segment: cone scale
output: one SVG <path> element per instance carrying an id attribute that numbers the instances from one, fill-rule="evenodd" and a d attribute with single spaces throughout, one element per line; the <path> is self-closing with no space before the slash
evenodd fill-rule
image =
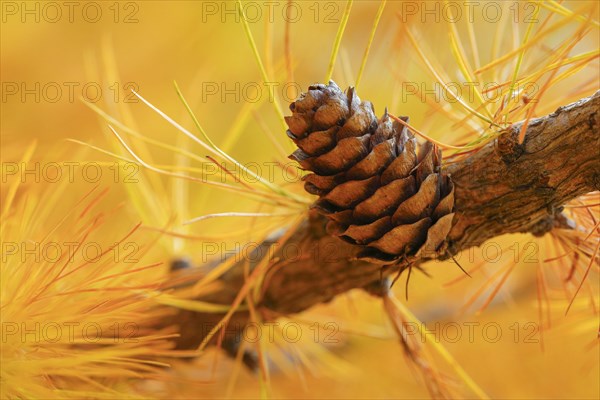
<path id="1" fill-rule="evenodd" d="M 431 142 L 419 143 L 406 127 L 390 118 L 386 110 L 381 118 L 377 119 L 371 102 L 361 100 L 351 86 L 345 93 L 331 80 L 328 85 L 320 84 L 313 85 L 289 106 L 293 115 L 286 117 L 288 135 L 299 148 L 289 157 L 298 162 L 302 169 L 311 172 L 303 177 L 306 192 L 319 196 L 312 207 L 327 218 L 327 232 L 361 248 L 358 258 L 371 262 L 387 265 L 423 258 L 435 258 L 445 253 L 447 247 L 446 238 L 452 225 L 454 205 L 454 188 L 449 176 L 441 169 L 441 151 Z M 400 117 L 406 122 L 408 117 Z"/>

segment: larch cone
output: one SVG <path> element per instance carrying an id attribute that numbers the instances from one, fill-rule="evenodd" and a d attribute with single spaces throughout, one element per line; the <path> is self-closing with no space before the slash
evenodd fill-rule
<path id="1" fill-rule="evenodd" d="M 369 101 L 361 101 L 352 86 L 345 93 L 331 80 L 328 85 L 314 84 L 289 106 L 293 115 L 286 117 L 288 135 L 299 148 L 289 157 L 297 161 L 303 169 L 312 172 L 303 178 L 306 191 L 319 197 L 312 206 L 327 218 L 327 232 L 362 248 L 357 258 L 367 261 L 387 265 L 418 259 L 437 258 L 447 251 L 446 239 L 452 225 L 454 206 L 454 188 L 450 177 L 441 169 L 442 151 L 434 144 L 427 141 L 420 145 L 405 126 L 390 118 L 386 110 L 378 121 L 373 106 Z M 408 117 L 400 117 L 407 123 Z"/>

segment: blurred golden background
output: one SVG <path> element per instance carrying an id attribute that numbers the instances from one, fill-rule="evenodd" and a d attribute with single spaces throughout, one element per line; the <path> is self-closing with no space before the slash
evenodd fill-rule
<path id="1" fill-rule="evenodd" d="M 135 168 L 133 181 L 127 182 L 125 166 L 115 179 L 115 158 L 98 148 L 130 158 L 93 106 L 147 137 L 204 157 L 207 151 L 179 132 L 131 93 L 131 88 L 190 131 L 195 127 L 173 85 L 175 80 L 210 139 L 242 163 L 289 162 L 279 155 L 291 151 L 277 107 L 287 116 L 289 103 L 312 83 L 325 80 L 347 1 L 249 1 L 241 5 L 270 83 L 266 85 L 239 12 L 240 4 L 232 1 L 2 2 L 2 104 L 1 117 L 3 202 L 10 197 L 14 181 L 20 180 L 14 204 L 36 203 L 46 217 L 35 222 L 37 238 L 57 224 L 83 196 L 95 187 L 111 189 L 95 207 L 107 220 L 100 240 L 113 243 L 141 222 L 134 239 L 144 244 L 142 264 L 163 263 L 156 268 L 134 274 L 137 282 L 165 279 L 171 259 L 186 256 L 196 264 L 203 260 L 201 241 L 156 234 L 161 229 L 222 240 L 257 240 L 278 226 L 278 221 L 262 222 L 257 230 L 245 233 L 247 219 L 216 219 L 183 227 L 181 223 L 197 216 L 228 211 L 256 211 L 256 202 L 233 193 Z M 383 10 L 358 87 L 360 97 L 372 101 L 379 116 L 386 106 L 396 115 L 410 115 L 412 126 L 445 143 L 460 145 L 491 129 L 457 102 L 435 93 L 435 80 L 419 52 L 439 71 L 445 82 L 469 82 L 459 64 L 452 42 L 452 28 L 472 69 L 479 69 L 507 53 L 510 57 L 477 76 L 478 84 L 510 81 L 518 58 L 523 56 L 519 76 L 533 77 L 538 95 L 546 80 L 564 76 L 545 91 L 533 115 L 542 116 L 562 105 L 592 94 L 598 87 L 599 10 L 595 1 L 541 2 L 474 2 L 470 10 L 461 2 L 388 1 L 382 9 L 379 1 L 354 1 L 334 64 L 332 78 L 343 88 L 354 84 L 379 10 Z M 596 268 L 589 277 L 589 291 L 582 293 L 567 317 L 565 294 L 551 288 L 543 308 L 539 300 L 538 268 L 559 271 L 561 267 L 544 261 L 564 252 L 551 239 L 514 235 L 460 256 L 459 263 L 468 270 L 481 266 L 472 277 L 446 284 L 464 276 L 453 262 L 432 262 L 425 267 L 432 277 L 412 274 L 408 301 L 404 301 L 404 277 L 394 288 L 398 297 L 430 329 L 465 372 L 491 398 L 567 399 L 600 397 L 598 333 L 598 277 Z M 279 398 L 428 398 L 428 392 L 418 372 L 409 364 L 379 301 L 358 290 L 300 315 L 290 317 L 290 321 L 305 321 L 297 350 L 266 344 L 273 351 L 268 390 L 259 377 L 212 349 L 193 361 L 173 361 L 173 370 L 123 386 L 116 377 L 102 384 L 132 396 L 168 398 L 255 398 L 265 394 Z M 115 122 L 111 123 L 141 157 L 155 165 L 177 165 L 182 170 L 197 163 L 166 148 L 129 136 Z M 76 162 L 74 178 L 50 182 L 43 167 L 50 163 Z M 313 339 L 310 321 L 333 322 L 339 329 L 332 344 Z M 2 216 L 11 219 L 2 240 L 29 240 L 17 211 Z M 440 370 L 464 397 L 477 396 L 463 387 L 454 367 L 438 354 Z M 35 141 L 31 164 L 38 163 L 41 179 L 8 168 L 20 164 Z M 3 269 L 3 305 L 19 300 L 8 289 L 19 281 Z M 84 163 L 100 164 L 102 179 L 91 179 L 82 172 Z M 526 119 L 526 111 L 517 111 L 505 123 Z M 537 41 L 524 52 L 513 51 L 528 40 Z M 5 358 L 2 380 L 13 377 Z M 579 35 L 578 39 L 558 61 L 555 57 Z M 488 105 L 493 112 L 500 108 L 501 96 Z M 557 75 L 546 66 L 565 62 Z M 95 385 L 79 382 L 94 398 Z M 424 100 L 413 89 L 430 90 Z M 494 298 L 484 311 L 478 311 L 490 296 Z M 269 84 L 274 86 L 275 100 L 270 99 Z M 2 397 L 15 398 L 14 392 L 4 391 Z M 64 391 L 56 397 L 78 397 Z M 51 366 L 44 366 L 45 374 L 52 375 Z M 302 193 L 294 183 L 289 190 Z M 35 320 L 36 313 L 23 320 Z"/>

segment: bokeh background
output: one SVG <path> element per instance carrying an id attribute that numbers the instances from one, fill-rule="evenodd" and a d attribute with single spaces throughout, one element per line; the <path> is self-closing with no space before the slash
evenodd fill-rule
<path id="1" fill-rule="evenodd" d="M 92 182 L 76 172 L 74 180 L 56 183 L 25 177 L 14 202 L 37 198 L 42 207 L 49 194 L 61 191 L 39 228 L 52 227 L 93 186 L 111 189 L 98 208 L 108 213 L 117 206 L 102 234 L 108 242 L 112 231 L 116 240 L 139 221 L 148 229 L 137 232 L 136 241 L 159 244 L 146 250 L 142 259 L 164 264 L 151 272 L 154 280 L 167 275 L 169 261 L 184 256 L 196 263 L 202 259 L 202 241 L 158 236 L 152 228 L 171 227 L 174 232 L 223 238 L 241 229 L 248 221 L 223 219 L 182 227 L 181 222 L 207 213 L 256 210 L 256 204 L 238 195 L 163 176 L 141 168 L 132 184 L 111 176 L 111 156 L 70 139 L 125 155 L 103 119 L 85 103 L 90 103 L 149 138 L 204 156 L 205 152 L 131 94 L 132 88 L 191 131 L 194 125 L 172 85 L 175 80 L 210 138 L 242 163 L 282 160 L 279 150 L 292 151 L 254 55 L 235 2 L 190 1 L 74 2 L 72 10 L 61 2 L 2 2 L 1 68 L 2 84 L 1 134 L 3 163 L 19 162 L 32 142 L 38 143 L 30 159 L 41 164 L 66 161 L 102 163 L 103 179 Z M 482 265 L 472 277 L 450 284 L 463 275 L 453 262 L 427 265 L 431 277 L 416 273 L 411 276 L 409 301 L 405 301 L 403 279 L 395 287 L 396 294 L 439 338 L 444 347 L 491 398 L 599 398 L 597 270 L 592 271 L 590 289 L 565 317 L 566 300 L 552 293 L 541 313 L 536 285 L 537 268 L 556 268 L 543 261 L 562 253 L 550 239 L 514 235 L 460 257 L 460 264 L 467 269 Z M 294 321 L 323 321 L 337 323 L 336 343 L 315 343 L 307 322 L 298 348 L 273 349 L 268 389 L 274 398 L 428 398 L 428 393 L 418 373 L 410 366 L 378 300 L 358 290 L 290 319 Z M 453 125 L 467 114 L 456 102 L 426 101 L 407 91 L 406 81 L 431 89 L 435 82 L 404 30 L 409 28 L 423 53 L 441 67 L 449 80 L 464 82 L 450 44 L 446 3 L 390 1 L 386 4 L 357 93 L 372 102 L 380 116 L 386 106 L 396 115 L 410 115 L 413 126 L 446 143 L 460 144 L 485 124 L 472 117 L 473 124 Z M 309 84 L 325 80 L 334 43 L 347 3 L 338 1 L 256 2 L 243 4 L 260 57 L 275 88 L 276 104 L 286 113 L 288 104 Z M 471 28 L 463 4 L 455 26 L 467 57 L 482 66 L 519 45 L 528 29 L 529 14 L 539 9 L 539 25 L 549 13 L 555 14 L 540 31 L 563 21 L 524 54 L 522 71 L 534 71 L 564 40 L 579 32 L 582 22 L 600 20 L 595 2 L 550 2 L 546 8 L 535 2 L 476 2 Z M 147 396 L 193 398 L 234 397 L 255 398 L 265 391 L 258 377 L 212 349 L 193 361 L 174 361 L 167 378 L 136 380 L 130 388 Z M 549 89 L 534 115 L 545 115 L 561 105 L 593 93 L 598 87 L 598 28 L 594 24 L 569 55 L 584 54 L 582 67 Z M 343 88 L 355 83 L 380 2 L 354 1 L 331 77 Z M 126 139 L 156 165 L 190 165 L 194 163 L 173 152 L 130 137 Z M 515 57 L 490 69 L 501 82 L 509 80 Z M 509 264 L 511 272 L 488 307 L 479 311 Z M 242 232 L 241 237 L 257 241 L 263 233 L 277 227 L 272 220 L 254 232 Z M 14 176 L 3 175 L 3 199 Z M 289 24 L 285 12 L 290 6 L 297 15 Z M 554 11 L 561 5 L 573 13 Z"/>

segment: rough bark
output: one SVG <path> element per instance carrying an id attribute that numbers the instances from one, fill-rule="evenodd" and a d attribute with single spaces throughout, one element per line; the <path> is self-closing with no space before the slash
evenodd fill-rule
<path id="1" fill-rule="evenodd" d="M 518 144 L 518 135 L 523 123 L 516 124 L 497 139 L 464 161 L 449 165 L 447 169 L 455 185 L 457 215 L 454 220 L 450 236 L 455 251 L 480 244 L 489 239 L 506 233 L 525 232 L 542 235 L 553 228 L 555 219 L 564 203 L 585 193 L 600 189 L 600 139 L 599 135 L 600 115 L 600 91 L 592 96 L 561 108 L 547 116 L 530 121 L 524 143 Z"/>
<path id="2" fill-rule="evenodd" d="M 455 185 L 455 216 L 449 238 L 449 250 L 446 257 L 465 249 L 481 244 L 488 239 L 508 233 L 527 232 L 540 236 L 563 223 L 560 213 L 562 204 L 583 194 L 600 189 L 600 91 L 592 96 L 561 108 L 549 115 L 530 121 L 524 142 L 520 145 L 517 138 L 522 124 L 515 124 L 496 139 L 465 159 L 445 166 Z M 310 218 L 297 228 L 287 243 L 276 251 L 265 275 L 258 310 L 267 318 L 300 312 L 316 304 L 329 301 L 338 295 L 356 287 L 376 291 L 380 279 L 409 266 L 400 264 L 392 268 L 354 260 L 359 247 L 326 234 L 324 217 L 311 213 Z M 198 332 L 198 323 L 217 322 L 223 315 L 206 315 L 183 311 L 179 314 L 176 321 L 183 329 L 179 347 L 192 347 L 197 345 L 207 331 Z M 241 262 L 221 278 L 223 290 L 201 300 L 230 305 L 245 281 Z M 240 313 L 234 316 L 233 324 L 243 324 L 247 315 Z M 294 247 L 294 257 L 285 257 L 290 246 Z"/>

